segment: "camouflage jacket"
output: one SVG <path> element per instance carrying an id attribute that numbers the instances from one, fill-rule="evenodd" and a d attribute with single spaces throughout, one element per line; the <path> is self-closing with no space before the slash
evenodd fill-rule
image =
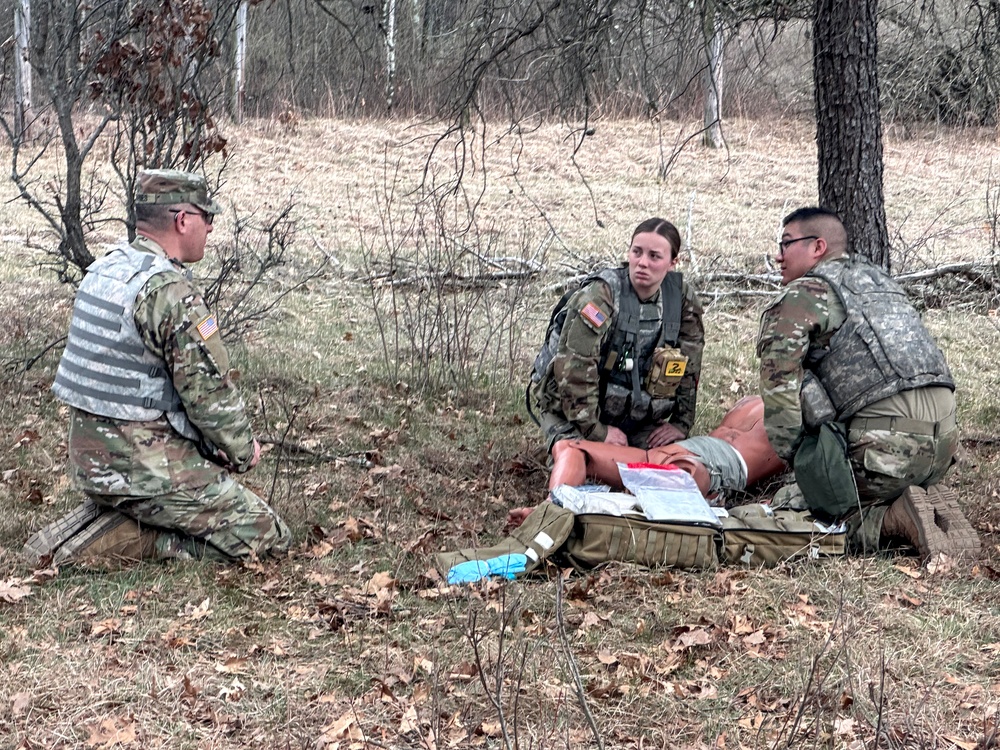
<path id="1" fill-rule="evenodd" d="M 802 434 L 803 424 L 800 396 L 806 362 L 810 352 L 827 347 L 833 335 L 846 319 L 846 313 L 837 295 L 826 281 L 818 277 L 804 276 L 789 283 L 780 295 L 762 314 L 756 352 L 760 360 L 760 391 L 764 404 L 764 423 L 769 440 L 776 453 L 786 462 L 791 460 Z M 837 261 L 822 261 L 820 265 Z"/>
<path id="2" fill-rule="evenodd" d="M 596 281 L 584 286 L 567 301 L 568 314 L 560 336 L 559 345 L 552 360 L 548 375 L 535 387 L 535 395 L 539 408 L 544 412 L 558 414 L 576 425 L 582 435 L 591 440 L 604 441 L 609 426 L 601 421 L 601 397 L 600 356 L 605 337 L 610 336 L 613 329 L 613 317 L 598 327 L 591 325 L 580 312 L 591 303 L 614 316 L 613 293 L 606 282 Z M 689 359 L 685 374 L 676 391 L 673 409 L 667 420 L 687 435 L 695 419 L 698 382 L 705 340 L 701 306 L 694 289 L 685 280 L 682 289 L 681 321 L 679 335 L 679 348 Z"/>
<path id="3" fill-rule="evenodd" d="M 212 316 L 183 266 L 173 260 L 176 270 L 155 274 L 138 293 L 134 307 L 134 320 L 145 346 L 165 363 L 188 418 L 207 443 L 224 452 L 237 471 L 247 471 L 253 456 L 253 436 L 242 399 L 231 378 L 228 355 L 217 327 L 203 325 Z M 71 420 L 69 446 L 71 470 L 75 486 L 83 491 L 107 495 L 152 496 L 177 490 L 198 488 L 218 480 L 223 471 L 219 463 L 204 458 L 205 445 L 181 437 L 164 417 L 146 422 L 132 422 L 101 417 L 73 408 Z M 139 236 L 131 247 L 165 257 L 164 251 L 155 242 Z"/>
<path id="4" fill-rule="evenodd" d="M 819 377 L 840 421 L 848 421 L 853 415 L 876 414 L 895 412 L 888 402 L 907 389 L 940 386 L 955 390 L 942 354 L 905 299 L 888 304 L 888 294 L 903 295 L 894 282 L 878 272 L 858 271 L 869 286 L 878 286 L 883 298 L 862 309 L 865 286 L 853 275 L 850 283 L 859 288 L 847 296 L 858 309 L 854 313 L 844 308 L 845 302 L 834 285 L 851 269 L 849 256 L 821 260 L 809 273 L 791 282 L 761 317 L 757 353 L 760 358 L 760 390 L 765 409 L 764 421 L 769 440 L 776 453 L 786 462 L 791 460 L 803 434 L 804 422 L 800 394 L 807 368 Z M 867 322 L 866 310 L 880 318 L 870 322 L 879 330 L 862 330 L 861 322 Z M 885 339 L 902 351 L 887 351 L 879 342 Z"/>

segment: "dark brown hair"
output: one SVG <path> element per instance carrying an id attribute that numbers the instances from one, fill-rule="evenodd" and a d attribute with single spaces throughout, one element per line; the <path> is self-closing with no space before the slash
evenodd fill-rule
<path id="1" fill-rule="evenodd" d="M 160 231 L 165 230 L 172 222 L 173 216 L 170 210 L 171 206 L 160 204 L 143 204 L 134 205 L 136 220 L 136 224 L 141 224 Z"/>
<path id="2" fill-rule="evenodd" d="M 658 234 L 667 239 L 671 246 L 671 256 L 675 261 L 678 256 L 681 245 L 681 240 L 679 232 L 675 226 L 670 222 L 664 219 L 655 217 L 646 220 L 639 224 L 635 229 L 632 235 L 632 240 L 639 234 L 648 232 L 652 232 Z"/>

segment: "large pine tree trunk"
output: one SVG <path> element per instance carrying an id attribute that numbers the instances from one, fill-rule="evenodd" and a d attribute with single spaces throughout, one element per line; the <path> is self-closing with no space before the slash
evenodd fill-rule
<path id="1" fill-rule="evenodd" d="M 866 256 L 885 269 L 889 270 L 889 245 L 884 206 L 882 136 L 879 112 L 879 90 L 877 70 L 877 0 L 816 0 L 814 22 L 814 70 L 818 157 L 818 183 L 820 204 L 837 212 L 843 219 L 853 251 Z"/>

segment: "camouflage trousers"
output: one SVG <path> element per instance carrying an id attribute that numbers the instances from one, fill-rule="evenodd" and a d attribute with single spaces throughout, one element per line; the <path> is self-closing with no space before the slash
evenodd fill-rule
<path id="1" fill-rule="evenodd" d="M 88 493 L 89 497 L 100 506 L 112 508 L 133 518 L 142 526 L 159 532 L 156 541 L 156 559 L 189 559 L 230 560 L 288 550 L 291 539 L 290 531 L 276 512 L 254 493 L 234 480 L 227 474 L 222 474 L 220 480 L 200 488 L 184 489 L 152 497 L 112 496 Z"/>
<path id="2" fill-rule="evenodd" d="M 927 423 L 926 434 L 888 429 L 856 429 L 853 424 L 848 433 L 849 455 L 855 477 L 861 506 L 860 511 L 848 519 L 848 544 L 851 552 L 864 554 L 876 551 L 879 546 L 883 518 L 889 506 L 910 486 L 928 487 L 942 481 L 953 462 L 959 441 L 959 432 L 952 419 L 946 424 Z"/>

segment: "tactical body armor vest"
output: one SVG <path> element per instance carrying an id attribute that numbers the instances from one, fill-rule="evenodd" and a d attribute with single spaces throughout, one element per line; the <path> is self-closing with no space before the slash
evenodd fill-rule
<path id="1" fill-rule="evenodd" d="M 826 280 L 841 300 L 847 314 L 846 322 L 833 334 L 827 349 L 811 355 L 805 366 L 815 373 L 832 401 L 838 421 L 845 421 L 862 409 L 880 400 L 908 390 L 930 386 L 944 386 L 954 390 L 955 386 L 944 357 L 899 285 L 867 260 L 853 258 L 842 262 L 825 263 L 805 275 Z"/>
<path id="2" fill-rule="evenodd" d="M 134 322 L 134 305 L 138 293 L 153 275 L 167 271 L 177 272 L 176 268 L 165 258 L 127 246 L 120 246 L 92 264 L 77 293 L 66 346 L 59 365 L 53 387 L 54 394 L 64 403 L 93 414 L 128 421 L 151 421 L 165 414 L 176 431 L 190 440 L 201 440 L 198 431 L 189 421 L 171 379 L 165 362 L 145 347 Z"/>
<path id="3" fill-rule="evenodd" d="M 641 302 L 630 282 L 627 267 L 603 269 L 586 278 L 577 289 L 566 293 L 557 304 L 550 319 L 544 343 L 535 360 L 529 390 L 543 381 L 549 375 L 567 313 L 566 305 L 569 299 L 578 289 L 596 281 L 604 281 L 612 291 L 613 321 L 611 332 L 604 339 L 599 357 L 600 379 L 600 404 L 603 423 L 617 426 L 629 419 L 637 421 L 658 420 L 670 413 L 674 399 L 653 399 L 642 387 L 651 365 L 654 351 L 664 345 L 678 347 L 682 302 L 682 273 L 669 272 L 662 283 L 658 302 Z"/>

